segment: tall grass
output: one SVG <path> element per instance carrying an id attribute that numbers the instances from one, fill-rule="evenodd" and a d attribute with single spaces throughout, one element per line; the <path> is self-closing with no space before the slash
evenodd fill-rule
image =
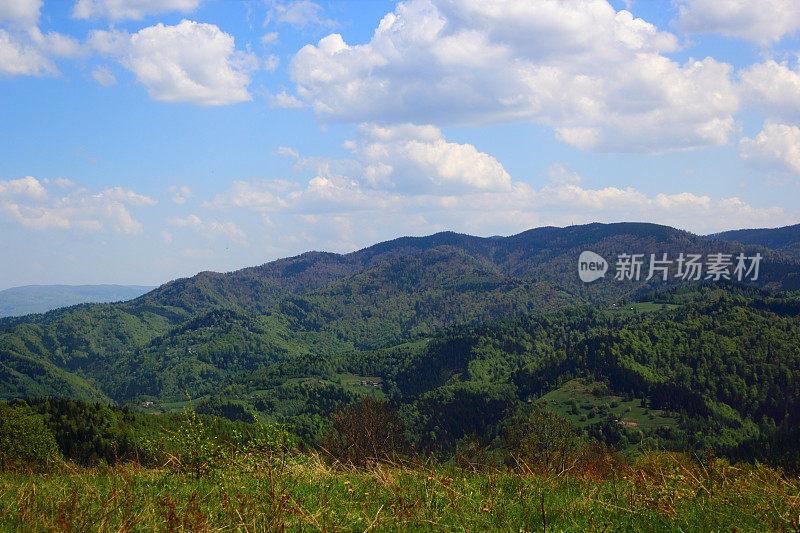
<path id="1" fill-rule="evenodd" d="M 504 531 L 611 531 L 615 530 L 706 531 L 800 531 L 800 481 L 761 465 L 731 465 L 717 458 L 702 465 L 681 454 L 653 452 L 624 467 L 604 472 L 572 470 L 558 474 L 539 474 L 501 469 L 478 471 L 421 462 L 402 464 L 379 463 L 357 468 L 334 464 L 319 455 L 246 455 L 198 477 L 191 472 L 165 468 L 143 468 L 134 463 L 84 469 L 65 462 L 47 472 L 8 471 L 0 474 L 0 527 L 9 531 L 453 531 L 499 530 Z"/>

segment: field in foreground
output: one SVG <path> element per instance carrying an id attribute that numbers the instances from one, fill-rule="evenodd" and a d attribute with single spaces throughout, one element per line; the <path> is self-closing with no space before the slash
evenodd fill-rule
<path id="1" fill-rule="evenodd" d="M 607 468 L 600 459 L 592 468 L 557 476 L 496 470 L 478 472 L 453 466 L 383 465 L 357 469 L 331 466 L 317 455 L 299 455 L 284 459 L 256 460 L 250 457 L 200 477 L 165 469 L 146 469 L 130 463 L 111 467 L 83 468 L 65 462 L 44 473 L 5 472 L 0 474 L 0 529 L 11 531 L 397 531 L 613 531 L 617 530 L 654 531 L 800 531 L 800 479 L 783 477 L 770 468 L 757 465 L 730 466 L 726 461 L 714 458 L 702 466 L 679 454 L 649 453 L 629 465 Z"/>

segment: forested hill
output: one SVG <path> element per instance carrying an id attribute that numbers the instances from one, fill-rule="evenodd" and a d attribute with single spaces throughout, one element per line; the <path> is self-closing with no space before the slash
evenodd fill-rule
<path id="1" fill-rule="evenodd" d="M 260 404 L 264 411 L 284 415 L 302 411 L 309 385 L 298 385 L 314 378 L 341 392 L 336 369 L 349 354 L 423 341 L 445 328 L 523 315 L 535 316 L 581 304 L 608 304 L 665 288 L 657 277 L 650 281 L 616 281 L 611 274 L 587 286 L 577 278 L 577 258 L 582 250 L 593 250 L 612 262 L 619 253 L 699 253 L 726 252 L 764 255 L 757 286 L 772 291 L 800 288 L 800 265 L 781 254 L 759 246 L 715 241 L 668 227 L 650 224 L 623 223 L 535 229 L 511 237 L 483 238 L 451 233 L 396 239 L 345 255 L 313 252 L 226 274 L 207 273 L 171 282 L 133 301 L 115 304 L 86 304 L 42 314 L 0 320 L 0 398 L 50 396 L 121 402 L 177 402 L 188 392 L 195 397 L 213 395 L 229 387 L 281 389 L 284 401 Z"/>
<path id="2" fill-rule="evenodd" d="M 779 251 L 796 259 L 800 259 L 800 224 L 770 229 L 749 229 L 735 230 L 709 235 L 710 238 L 728 241 L 733 241 L 748 244 L 755 244 Z"/>
<path id="3" fill-rule="evenodd" d="M 457 328 L 436 335 L 424 349 L 384 351 L 379 358 L 370 353 L 357 360 L 361 372 L 379 374 L 396 385 L 411 432 L 423 447 L 443 449 L 474 433 L 490 439 L 506 419 L 521 406 L 555 410 L 595 436 L 617 447 L 664 447 L 701 453 L 708 450 L 728 457 L 767 460 L 800 469 L 800 319 L 800 296 L 775 297 L 729 285 L 708 285 L 656 294 L 657 303 L 645 302 L 624 310 L 603 310 L 587 306 L 544 316 L 526 316 L 484 325 Z"/>
<path id="4" fill-rule="evenodd" d="M 289 296 L 299 296 L 374 268 L 388 261 L 397 260 L 435 249 L 457 250 L 473 261 L 479 262 L 497 274 L 553 283 L 559 287 L 585 293 L 586 298 L 601 297 L 609 290 L 619 292 L 619 288 L 603 281 L 584 287 L 576 277 L 576 260 L 581 251 L 589 249 L 607 257 L 610 262 L 618 253 L 669 253 L 675 257 L 680 252 L 709 253 L 719 251 L 761 251 L 768 260 L 762 279 L 762 284 L 771 282 L 781 288 L 800 288 L 800 280 L 787 279 L 785 268 L 775 268 L 786 259 L 779 254 L 760 246 L 714 242 L 706 238 L 666 226 L 646 223 L 624 223 L 606 224 L 594 223 L 563 228 L 549 227 L 536 228 L 513 236 L 484 238 L 450 232 L 444 232 L 424 237 L 405 237 L 385 242 L 348 254 L 310 252 L 229 273 L 202 272 L 193 277 L 172 281 L 138 299 L 133 305 L 160 305 L 179 308 L 193 312 L 217 307 L 232 308 L 261 313 L 271 309 L 280 301 Z M 632 287 L 624 287 L 621 292 L 629 291 Z M 782 287 L 787 281 L 792 287 Z"/>

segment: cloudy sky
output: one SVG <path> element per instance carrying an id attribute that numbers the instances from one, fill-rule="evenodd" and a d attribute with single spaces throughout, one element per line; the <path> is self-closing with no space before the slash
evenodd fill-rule
<path id="1" fill-rule="evenodd" d="M 332 2 L 297 0 L 0 0 L 0 289 L 30 283 L 158 283 L 204 270 L 226 271 L 313 249 L 346 252 L 386 239 L 449 230 L 480 235 L 512 234 L 532 227 L 603 221 L 653 221 L 701 233 L 746 227 L 772 227 L 800 222 L 800 3 L 795 0 L 433 0 Z"/>

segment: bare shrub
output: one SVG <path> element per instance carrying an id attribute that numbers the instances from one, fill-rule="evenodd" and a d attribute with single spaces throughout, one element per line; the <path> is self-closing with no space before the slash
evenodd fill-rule
<path id="1" fill-rule="evenodd" d="M 333 429 L 325 439 L 323 447 L 330 455 L 344 463 L 363 465 L 373 462 L 388 461 L 393 460 L 406 451 L 406 445 L 404 435 L 405 428 L 395 409 L 386 403 L 369 397 L 357 403 L 338 410 L 331 417 Z"/>
<path id="2" fill-rule="evenodd" d="M 574 467 L 581 444 L 580 434 L 577 428 L 569 421 L 553 413 L 536 411 L 528 415 L 517 414 L 506 429 L 504 436 L 504 445 L 511 455 L 511 460 L 517 469 L 525 473 L 560 474 Z"/>

